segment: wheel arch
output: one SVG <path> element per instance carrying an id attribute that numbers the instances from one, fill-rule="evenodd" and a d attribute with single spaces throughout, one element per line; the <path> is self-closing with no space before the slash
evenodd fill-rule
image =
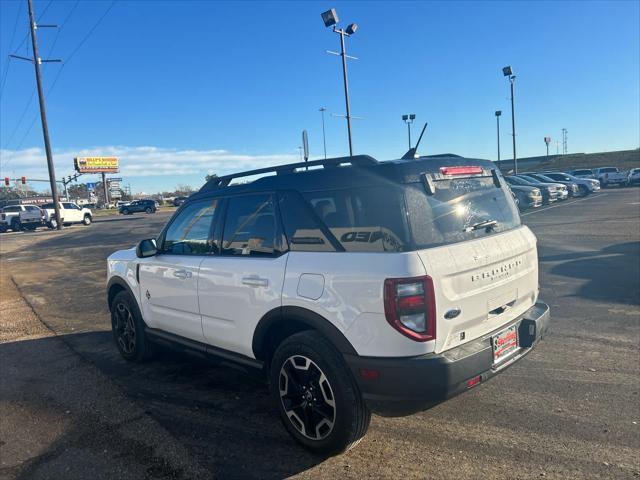
<path id="1" fill-rule="evenodd" d="M 282 306 L 274 309 L 265 314 L 258 323 L 254 332 L 252 343 L 252 348 L 255 358 L 263 361 L 268 360 L 279 343 L 287 337 L 300 331 L 309 330 L 315 330 L 327 339 L 339 351 L 344 354 L 357 355 L 356 351 L 344 334 L 328 320 L 317 313 L 303 307 L 291 306 Z"/>
<path id="2" fill-rule="evenodd" d="M 113 276 L 109 281 L 107 287 L 107 301 L 109 310 L 111 310 L 111 305 L 113 300 L 118 293 L 122 291 L 126 291 L 131 297 L 134 301 L 137 308 L 139 309 L 138 301 L 131 288 L 125 280 L 117 276 Z"/>

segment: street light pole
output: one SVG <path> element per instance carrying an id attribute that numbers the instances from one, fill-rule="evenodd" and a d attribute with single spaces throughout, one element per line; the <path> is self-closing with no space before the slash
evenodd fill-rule
<path id="1" fill-rule="evenodd" d="M 501 115 L 502 111 L 495 111 L 495 113 L 497 124 L 497 157 L 498 169 L 501 170 L 500 146 L 500 126 L 499 119 Z"/>
<path id="2" fill-rule="evenodd" d="M 511 100 L 511 109 L 512 131 L 513 157 L 514 165 L 514 171 L 516 175 L 518 172 L 517 160 L 516 147 L 516 137 L 515 122 L 514 99 L 514 87 L 515 75 L 511 75 L 509 78 L 510 82 Z"/>
<path id="3" fill-rule="evenodd" d="M 50 186 L 52 194 L 56 221 L 58 230 L 62 230 L 62 226 L 59 203 L 56 180 L 55 179 L 55 169 L 53 161 L 46 116 L 45 101 L 42 84 L 40 67 L 41 61 L 38 50 L 36 34 L 36 24 L 33 9 L 32 0 L 28 0 L 29 19 L 33 53 L 33 61 L 35 68 L 36 79 L 38 94 L 41 119 L 49 177 Z"/>
<path id="4" fill-rule="evenodd" d="M 340 35 L 341 51 L 343 78 L 345 96 L 346 112 L 346 116 L 348 133 L 349 155 L 353 157 L 352 136 L 351 125 L 350 104 L 348 88 L 348 82 L 347 67 L 345 47 L 345 43 L 344 39 L 347 34 L 344 29 L 338 29 L 334 27 L 333 31 Z"/>
<path id="5" fill-rule="evenodd" d="M 322 107 L 318 110 L 321 112 L 322 122 L 323 141 L 324 155 L 324 159 L 326 159 L 327 158 L 326 147 L 325 122 L 324 113 L 326 110 L 326 108 Z"/>

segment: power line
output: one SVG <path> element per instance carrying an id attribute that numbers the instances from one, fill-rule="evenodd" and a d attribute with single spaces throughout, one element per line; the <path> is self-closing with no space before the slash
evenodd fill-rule
<path id="1" fill-rule="evenodd" d="M 9 43 L 9 52 L 13 51 L 13 45 L 17 28 L 19 17 L 23 5 L 22 1 L 19 5 L 16 15 L 14 26 L 10 42 Z M 4 73 L 2 82 L 0 85 L 0 100 L 2 96 L 6 82 L 6 80 L 10 67 L 12 58 L 10 56 Z"/>
<path id="2" fill-rule="evenodd" d="M 61 24 L 57 31 L 47 56 L 50 57 L 59 37 L 60 33 L 75 11 L 80 1 L 81 0 L 77 0 Z M 35 96 L 36 88 L 33 87 L 30 97 L 20 116 L 19 120 L 15 127 L 6 144 L 9 145 L 17 132 Z M 19 143 L 20 147 L 33 127 L 37 119 L 38 113 L 36 112 L 26 132 Z M 64 64 L 58 71 L 58 76 L 61 69 L 63 68 Z M 47 94 L 51 91 L 52 87 L 50 87 Z M 42 19 L 42 14 L 38 17 Z"/>
<path id="3" fill-rule="evenodd" d="M 48 4 L 45 7 L 38 17 L 36 23 L 39 23 L 43 16 L 46 12 L 53 2 L 53 0 L 49 0 Z M 18 51 L 26 41 L 29 37 L 30 33 L 29 30 L 18 46 L 14 51 Z M 28 52 L 28 44 L 27 42 L 27 54 Z"/>
<path id="4" fill-rule="evenodd" d="M 58 71 L 52 83 L 48 89 L 45 98 L 48 98 L 57 83 L 64 68 L 86 42 L 114 6 L 117 0 L 113 0 L 112 2 L 105 11 L 70 54 Z M 19 150 L 36 122 L 38 114 L 36 112 L 29 127 L 21 139 L 15 150 Z"/>

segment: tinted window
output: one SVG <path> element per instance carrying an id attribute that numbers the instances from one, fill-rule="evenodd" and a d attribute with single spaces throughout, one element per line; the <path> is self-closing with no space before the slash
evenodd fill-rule
<path id="1" fill-rule="evenodd" d="M 12 206 L 8 207 L 3 208 L 3 212 L 20 212 L 21 210 L 22 209 L 18 206 Z"/>
<path id="2" fill-rule="evenodd" d="M 35 206 L 25 206 L 25 209 L 29 211 L 39 211 L 39 208 Z"/>
<path id="3" fill-rule="evenodd" d="M 599 169 L 600 173 L 614 173 L 618 171 L 617 168 L 613 167 L 607 167 Z"/>
<path id="4" fill-rule="evenodd" d="M 550 173 L 544 175 L 552 179 L 559 180 L 569 180 L 569 177 L 563 174 L 557 173 Z"/>
<path id="5" fill-rule="evenodd" d="M 166 232 L 163 243 L 163 253 L 190 255 L 199 255 L 211 253 L 213 244 L 211 234 L 211 228 L 217 204 L 217 199 L 209 199 L 192 203 L 179 212 L 171 223 Z"/>
<path id="6" fill-rule="evenodd" d="M 357 188 L 352 189 L 303 193 L 305 198 L 314 210 L 317 216 L 325 225 L 346 251 L 355 251 L 366 252 L 405 251 L 408 247 L 408 232 L 404 217 L 404 209 L 403 192 L 401 188 L 393 186 L 387 187 Z"/>
<path id="7" fill-rule="evenodd" d="M 319 223 L 315 217 L 313 210 L 311 210 L 306 202 L 297 193 L 289 192 L 284 192 L 279 194 L 280 209 L 285 233 L 289 243 L 289 249 L 292 251 L 335 251 L 335 249 L 323 232 Z"/>
<path id="8" fill-rule="evenodd" d="M 511 176 L 506 176 L 508 177 L 504 177 L 507 182 L 508 183 L 512 185 L 529 186 L 531 186 L 529 182 L 523 179 L 517 177 Z"/>
<path id="9" fill-rule="evenodd" d="M 75 205 L 71 203 L 63 202 L 62 204 L 64 209 L 76 209 Z"/>
<path id="10" fill-rule="evenodd" d="M 276 226 L 273 201 L 271 195 L 251 195 L 240 197 L 233 197 L 228 200 L 228 204 L 223 234 L 223 241 L 222 248 L 223 254 L 243 256 L 271 256 L 275 253 L 274 244 Z"/>
<path id="11" fill-rule="evenodd" d="M 434 195 L 427 195 L 423 184 L 417 183 L 408 186 L 405 192 L 408 215 L 416 248 L 425 248 L 488 236 L 520 226 L 520 219 L 517 208 L 510 193 L 504 188 L 496 188 L 491 177 L 472 177 L 470 178 L 450 179 L 434 181 L 435 191 Z M 497 225 L 490 229 L 483 228 L 473 229 L 474 225 L 494 219 Z"/>
<path id="12" fill-rule="evenodd" d="M 592 173 L 592 171 L 590 170 L 575 170 L 573 173 L 573 175 L 591 175 Z"/>

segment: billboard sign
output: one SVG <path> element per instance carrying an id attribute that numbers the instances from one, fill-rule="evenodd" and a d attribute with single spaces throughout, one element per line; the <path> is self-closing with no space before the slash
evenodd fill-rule
<path id="1" fill-rule="evenodd" d="M 96 188 L 96 183 L 92 182 L 88 183 L 86 183 L 87 190 L 92 191 L 94 191 Z"/>
<path id="2" fill-rule="evenodd" d="M 119 170 L 119 161 L 118 157 L 76 157 L 74 160 L 74 168 L 79 173 L 117 173 Z"/>

